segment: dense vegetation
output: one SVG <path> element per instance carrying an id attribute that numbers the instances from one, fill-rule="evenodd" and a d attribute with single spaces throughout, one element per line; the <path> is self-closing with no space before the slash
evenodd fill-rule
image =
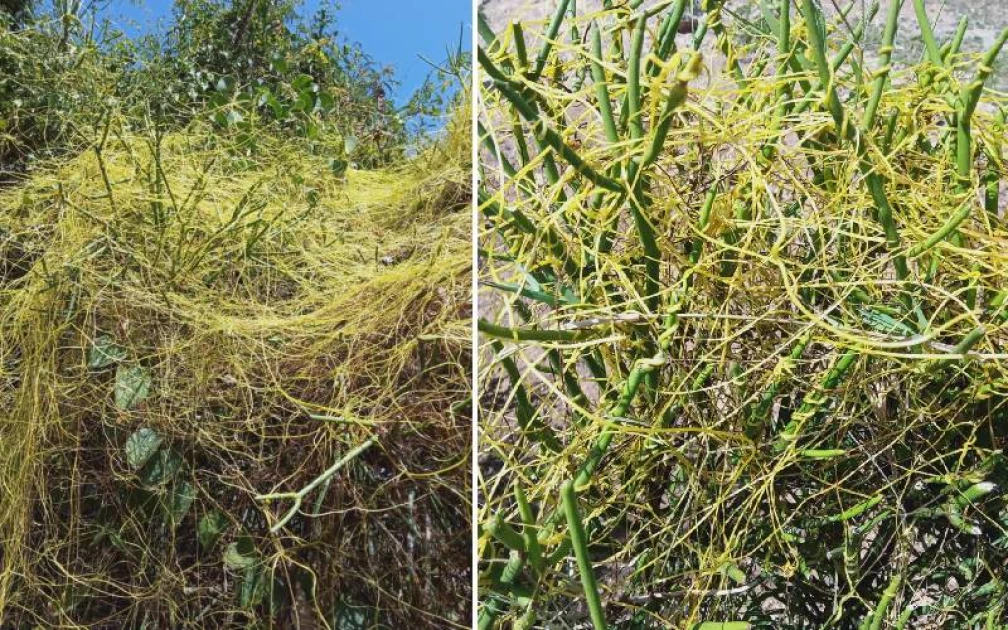
<path id="1" fill-rule="evenodd" d="M 888 0 L 878 12 L 855 1 L 842 10 L 816 0 L 774 0 L 737 14 L 737 3 L 708 0 L 692 19 L 686 1 L 604 3 L 606 10 L 580 15 L 564 0 L 549 24 L 481 30 L 481 242 L 482 420 L 480 627 L 714 628 L 1003 628 L 1008 616 L 1008 511 L 1003 490 L 1008 482 L 1008 275 L 1004 141 L 1008 96 L 986 87 L 1008 34 L 1002 30 L 988 51 L 963 51 L 966 20 L 947 42 L 935 38 L 923 0 Z M 920 40 L 898 30 L 900 10 L 916 16 Z"/>
<path id="2" fill-rule="evenodd" d="M 131 41 L 91 12 L 83 12 L 81 0 L 58 0 L 51 12 L 34 15 L 24 3 L 0 14 L 0 118 L 0 163 L 6 176 L 40 158 L 86 146 L 111 112 L 125 116 L 134 127 L 178 128 L 197 117 L 212 120 L 218 127 L 303 138 L 308 146 L 322 137 L 338 132 L 353 139 L 349 159 L 363 166 L 377 166 L 401 159 L 407 146 L 425 129 L 423 116 L 440 116 L 450 105 L 454 79 L 447 72 L 433 73 L 427 81 L 444 89 L 422 88 L 404 108 L 397 108 L 389 96 L 395 86 L 394 70 L 377 65 L 358 44 L 339 35 L 333 9 L 322 9 L 308 18 L 300 17 L 296 0 L 245 1 L 207 0 L 178 0 L 167 36 L 150 36 Z"/>
<path id="3" fill-rule="evenodd" d="M 295 1 L 179 0 L 167 38 L 128 40 L 69 0 L 51 10 L 5 3 L 0 32 L 0 591 L 0 626 L 118 628 L 338 628 L 467 626 L 469 610 L 470 178 L 466 58 L 457 50 L 404 109 L 393 104 L 394 75 L 337 32 L 335 12 L 301 18 Z"/>

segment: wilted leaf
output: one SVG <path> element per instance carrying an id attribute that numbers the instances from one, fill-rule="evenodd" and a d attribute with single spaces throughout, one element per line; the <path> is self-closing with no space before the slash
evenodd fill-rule
<path id="1" fill-rule="evenodd" d="M 152 380 L 149 371 L 139 366 L 127 367 L 121 364 L 117 370 L 114 391 L 115 404 L 119 409 L 128 410 L 135 407 L 149 396 Z"/>
<path id="2" fill-rule="evenodd" d="M 87 359 L 88 368 L 92 370 L 99 370 L 126 359 L 126 349 L 118 345 L 110 335 L 102 334 L 96 338 L 88 352 Z"/>
<path id="3" fill-rule="evenodd" d="M 149 428 L 144 427 L 138 430 L 128 437 L 125 446 L 126 457 L 128 465 L 134 470 L 139 470 L 158 450 L 162 443 L 162 439 L 156 432 Z"/>
<path id="4" fill-rule="evenodd" d="M 197 528 L 197 537 L 199 545 L 204 549 L 208 549 L 214 546 L 227 527 L 229 523 L 225 515 L 218 510 L 214 509 L 207 513 L 198 521 Z"/>

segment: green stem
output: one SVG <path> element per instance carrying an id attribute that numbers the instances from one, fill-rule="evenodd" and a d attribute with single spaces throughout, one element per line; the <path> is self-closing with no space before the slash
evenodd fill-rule
<path id="1" fill-rule="evenodd" d="M 904 0 L 890 0 L 882 41 L 878 49 L 880 67 L 876 72 L 871 94 L 862 117 L 861 126 L 865 129 L 871 129 L 874 124 L 877 111 L 891 68 L 891 60 L 898 23 L 899 14 Z"/>
<path id="2" fill-rule="evenodd" d="M 293 501 L 293 505 L 270 529 L 270 533 L 275 533 L 285 526 L 297 512 L 305 496 L 321 484 L 329 479 L 345 465 L 368 449 L 377 442 L 378 437 L 372 437 L 349 451 L 341 458 L 307 485 L 297 492 L 288 492 L 261 494 L 254 497 L 257 501 L 267 502 L 277 500 L 289 499 Z"/>
<path id="3" fill-rule="evenodd" d="M 578 511 L 577 502 L 574 486 L 571 481 L 566 481 L 561 488 L 562 501 L 573 549 L 579 570 L 587 604 L 594 628 L 598 630 L 606 630 L 606 624 L 588 549 L 586 533 Z"/>
<path id="4" fill-rule="evenodd" d="M 552 148 L 578 172 L 584 177 L 598 186 L 616 192 L 623 191 L 623 185 L 618 181 L 598 172 L 589 165 L 579 156 L 575 150 L 565 143 L 561 136 L 550 126 L 513 86 L 509 80 L 495 80 L 494 84 L 498 90 L 527 121 L 531 123 L 533 132 L 539 141 Z M 479 56 L 481 65 L 485 68 L 492 67 L 493 63 L 480 49 Z M 493 77 L 493 73 L 487 73 Z"/>
<path id="5" fill-rule="evenodd" d="M 536 80 L 541 76 L 568 8 L 569 0 L 560 0 L 549 25 L 543 37 L 543 44 L 537 57 L 536 63 L 531 76 L 532 80 Z"/>
<path id="6" fill-rule="evenodd" d="M 799 409 L 792 415 L 792 419 L 785 428 L 780 437 L 784 442 L 793 441 L 797 439 L 805 423 L 820 413 L 830 399 L 830 392 L 838 386 L 840 382 L 859 357 L 859 353 L 854 350 L 847 350 L 834 364 L 819 385 L 805 395 Z"/>
<path id="7" fill-rule="evenodd" d="M 913 0 L 914 8 L 916 17 L 929 59 L 935 65 L 941 67 L 943 66 L 942 56 L 927 14 L 927 11 L 923 0 Z"/>
<path id="8" fill-rule="evenodd" d="M 633 33 L 628 63 L 627 76 L 628 80 L 627 89 L 627 121 L 630 137 L 634 140 L 639 140 L 643 135 L 643 126 L 641 118 L 640 65 L 644 37 L 646 30 L 646 20 L 644 16 L 640 16 L 636 19 L 636 23 Z"/>
<path id="9" fill-rule="evenodd" d="M 899 588 L 902 582 L 902 573 L 898 573 L 893 574 L 887 586 L 883 592 L 878 603 L 871 616 L 870 630 L 880 630 L 888 608 L 891 602 L 899 592 Z"/>
<path id="10" fill-rule="evenodd" d="M 585 330 L 573 330 L 569 331 L 557 330 L 546 330 L 530 328 L 510 328 L 490 322 L 482 318 L 478 318 L 478 331 L 489 336 L 516 342 L 527 341 L 562 342 L 574 342 L 582 340 L 590 336 L 592 332 Z"/>
<path id="11" fill-rule="evenodd" d="M 543 568 L 543 560 L 542 549 L 538 539 L 538 534 L 536 524 L 536 516 L 519 481 L 514 481 L 514 492 L 523 523 L 522 535 L 524 539 L 528 561 L 536 572 L 541 572 Z"/>
<path id="12" fill-rule="evenodd" d="M 602 58 L 602 51 L 600 29 L 594 22 L 591 27 L 592 49 L 591 67 L 595 90 L 596 100 L 607 140 L 612 143 L 618 142 L 619 138 L 613 113 L 605 72 L 601 62 Z"/>

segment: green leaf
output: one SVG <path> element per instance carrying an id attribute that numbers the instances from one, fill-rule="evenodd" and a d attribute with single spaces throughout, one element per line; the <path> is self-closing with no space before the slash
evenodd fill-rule
<path id="1" fill-rule="evenodd" d="M 266 88 L 263 88 L 260 93 L 259 106 L 265 106 L 269 107 L 273 114 L 278 119 L 283 119 L 287 113 L 286 108 L 282 106 L 278 100 L 270 90 Z"/>
<path id="2" fill-rule="evenodd" d="M 152 382 L 149 371 L 139 366 L 127 367 L 120 364 L 117 370 L 114 391 L 115 404 L 119 409 L 126 410 L 134 408 L 149 396 Z"/>
<path id="3" fill-rule="evenodd" d="M 283 74 L 288 72 L 289 66 L 287 62 L 283 57 L 278 56 L 273 58 L 271 62 L 272 68 L 278 73 Z"/>
<path id="4" fill-rule="evenodd" d="M 745 583 L 746 579 L 745 573 L 739 568 L 737 564 L 733 562 L 728 562 L 723 568 L 725 575 L 740 585 Z"/>
<path id="5" fill-rule="evenodd" d="M 293 80 L 291 84 L 295 91 L 300 92 L 310 90 L 317 87 L 315 84 L 314 78 L 310 75 L 306 74 L 302 74 Z"/>
<path id="6" fill-rule="evenodd" d="M 371 617 L 369 608 L 357 604 L 348 600 L 342 600 L 337 603 L 333 626 L 338 630 L 364 630 L 372 626 L 368 617 Z"/>
<path id="7" fill-rule="evenodd" d="M 226 118 L 227 126 L 234 126 L 239 124 L 245 120 L 245 119 L 241 112 L 236 109 L 230 109 L 227 113 Z"/>
<path id="8" fill-rule="evenodd" d="M 253 567 L 258 563 L 258 555 L 253 542 L 249 536 L 245 535 L 239 537 L 236 541 L 229 544 L 226 549 L 224 555 L 224 563 L 229 569 L 236 570 L 241 570 Z"/>
<path id="9" fill-rule="evenodd" d="M 221 535 L 225 532 L 229 522 L 225 515 L 218 510 L 213 509 L 200 518 L 197 524 L 197 537 L 199 545 L 204 549 L 208 549 L 214 546 L 219 539 Z"/>
<path id="10" fill-rule="evenodd" d="M 335 109 L 335 100 L 331 93 L 327 91 L 320 91 L 318 94 L 318 101 L 319 107 L 323 112 L 328 113 Z"/>
<path id="11" fill-rule="evenodd" d="M 224 107 L 230 100 L 222 94 L 217 93 L 210 96 L 208 102 L 208 106 L 212 109 L 216 109 Z"/>
<path id="12" fill-rule="evenodd" d="M 126 457 L 128 465 L 134 470 L 139 470 L 158 450 L 162 443 L 162 439 L 156 432 L 149 428 L 144 427 L 138 430 L 128 437 L 125 446 Z"/>
<path id="13" fill-rule="evenodd" d="M 168 497 L 167 513 L 169 525 L 177 526 L 188 512 L 197 495 L 195 489 L 188 481 L 182 480 L 171 488 Z"/>
<path id="14" fill-rule="evenodd" d="M 344 177 L 348 168 L 348 163 L 345 159 L 334 158 L 330 160 L 330 167 L 334 175 L 339 178 Z"/>
<path id="15" fill-rule="evenodd" d="M 358 141 L 356 137 L 352 135 L 347 135 L 344 139 L 344 149 L 347 155 L 351 154 L 358 146 Z"/>
<path id="16" fill-rule="evenodd" d="M 265 573 L 260 567 L 254 566 L 250 566 L 245 569 L 242 578 L 239 593 L 239 604 L 244 608 L 252 608 L 262 603 L 265 597 L 267 590 L 267 581 Z"/>
<path id="17" fill-rule="evenodd" d="M 147 463 L 140 472 L 140 480 L 143 485 L 149 487 L 159 485 L 173 478 L 182 467 L 182 462 L 181 458 L 169 449 L 161 449 Z"/>
<path id="18" fill-rule="evenodd" d="M 295 102 L 291 109 L 294 111 L 302 112 L 306 113 L 311 111 L 314 106 L 314 96 L 312 92 L 308 90 L 299 91 Z"/>
<path id="19" fill-rule="evenodd" d="M 87 365 L 90 370 L 100 370 L 122 361 L 126 358 L 126 349 L 118 345 L 110 335 L 102 334 L 96 338 L 88 352 L 87 359 Z"/>

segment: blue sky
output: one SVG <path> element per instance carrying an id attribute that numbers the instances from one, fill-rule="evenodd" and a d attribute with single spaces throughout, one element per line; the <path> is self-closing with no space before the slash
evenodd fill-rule
<path id="1" fill-rule="evenodd" d="M 456 48 L 462 27 L 463 48 L 468 51 L 471 37 L 471 0 L 340 0 L 341 9 L 337 14 L 337 26 L 344 37 L 361 43 L 365 51 L 381 64 L 395 66 L 401 86 L 395 100 L 402 105 L 421 84 L 431 67 L 417 56 L 421 55 L 435 62 L 444 61 L 446 48 Z M 132 2 L 128 0 L 111 1 L 107 15 L 128 34 L 155 32 L 159 21 L 166 23 L 171 17 L 172 0 L 156 0 L 145 2 Z M 331 4 L 323 0 L 306 0 L 301 8 L 304 15 L 311 15 L 319 6 Z"/>

